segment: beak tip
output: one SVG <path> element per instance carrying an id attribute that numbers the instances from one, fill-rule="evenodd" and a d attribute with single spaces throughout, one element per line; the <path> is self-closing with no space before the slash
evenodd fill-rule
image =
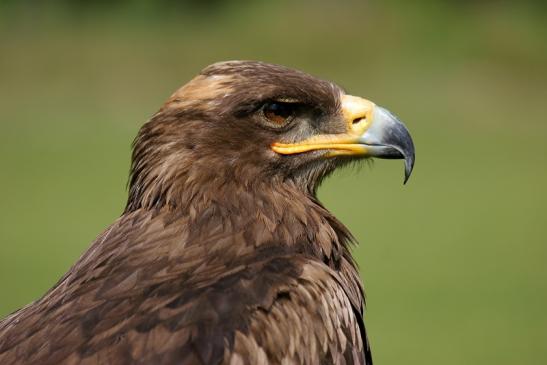
<path id="1" fill-rule="evenodd" d="M 405 175 L 403 185 L 406 185 L 412 173 L 414 165 L 414 155 L 411 156 L 406 158 L 405 159 Z"/>
<path id="2" fill-rule="evenodd" d="M 404 178 L 403 185 L 406 185 L 409 179 L 410 175 L 410 174 L 405 171 L 405 176 Z"/>

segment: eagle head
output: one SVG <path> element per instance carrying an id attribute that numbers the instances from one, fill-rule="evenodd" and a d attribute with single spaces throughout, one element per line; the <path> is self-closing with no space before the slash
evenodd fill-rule
<path id="1" fill-rule="evenodd" d="M 227 185 L 246 187 L 289 184 L 314 197 L 319 182 L 337 167 L 355 159 L 377 158 L 405 159 L 405 183 L 410 176 L 414 162 L 414 145 L 407 128 L 390 112 L 368 100 L 347 94 L 335 84 L 286 67 L 253 61 L 229 61 L 210 65 L 172 95 L 162 107 L 141 129 L 134 143 L 129 198 L 127 210 L 153 206 L 176 205 L 197 195 L 206 186 L 208 191 L 220 191 Z"/>

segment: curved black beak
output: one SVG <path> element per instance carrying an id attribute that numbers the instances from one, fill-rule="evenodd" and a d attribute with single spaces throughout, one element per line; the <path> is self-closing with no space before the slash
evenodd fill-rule
<path id="1" fill-rule="evenodd" d="M 407 128 L 400 120 L 387 110 L 379 106 L 375 106 L 371 125 L 362 135 L 359 139 L 359 143 L 365 145 L 367 150 L 367 155 L 374 157 L 386 159 L 405 159 L 405 174 L 404 183 L 406 184 L 412 172 L 415 159 L 415 151 L 413 141 Z"/>

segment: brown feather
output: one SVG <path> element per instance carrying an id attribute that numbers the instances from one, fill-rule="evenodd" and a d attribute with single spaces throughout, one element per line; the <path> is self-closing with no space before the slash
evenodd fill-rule
<path id="1" fill-rule="evenodd" d="M 255 100 L 282 95 L 298 99 L 322 109 L 326 116 L 338 114 L 340 90 L 334 85 L 286 68 L 254 62 L 231 62 L 211 66 L 173 95 L 157 114 L 143 126 L 135 141 L 127 207 L 123 215 L 104 232 L 55 286 L 39 300 L 0 321 L 0 364 L 291 364 L 371 364 L 370 353 L 362 318 L 364 298 L 359 276 L 349 251 L 350 232 L 315 199 L 315 191 L 321 179 L 338 165 L 331 161 L 319 166 L 282 160 L 267 148 L 278 135 L 251 124 L 245 110 L 254 108 Z"/>

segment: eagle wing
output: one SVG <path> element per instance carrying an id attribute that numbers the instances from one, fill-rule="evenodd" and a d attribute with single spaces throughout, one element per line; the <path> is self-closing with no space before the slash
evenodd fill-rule
<path id="1" fill-rule="evenodd" d="M 206 242 L 198 242 L 184 227 L 184 219 L 146 213 L 135 213 L 122 217 L 103 233 L 55 287 L 39 300 L 9 316 L 0 323 L 0 363 L 7 364 L 248 364 L 274 363 L 293 364 L 343 363 L 370 364 L 370 353 L 362 320 L 362 302 L 359 285 L 343 274 L 348 262 L 343 261 L 341 271 L 335 271 L 312 257 L 274 245 L 256 248 L 243 232 L 209 232 Z"/>

